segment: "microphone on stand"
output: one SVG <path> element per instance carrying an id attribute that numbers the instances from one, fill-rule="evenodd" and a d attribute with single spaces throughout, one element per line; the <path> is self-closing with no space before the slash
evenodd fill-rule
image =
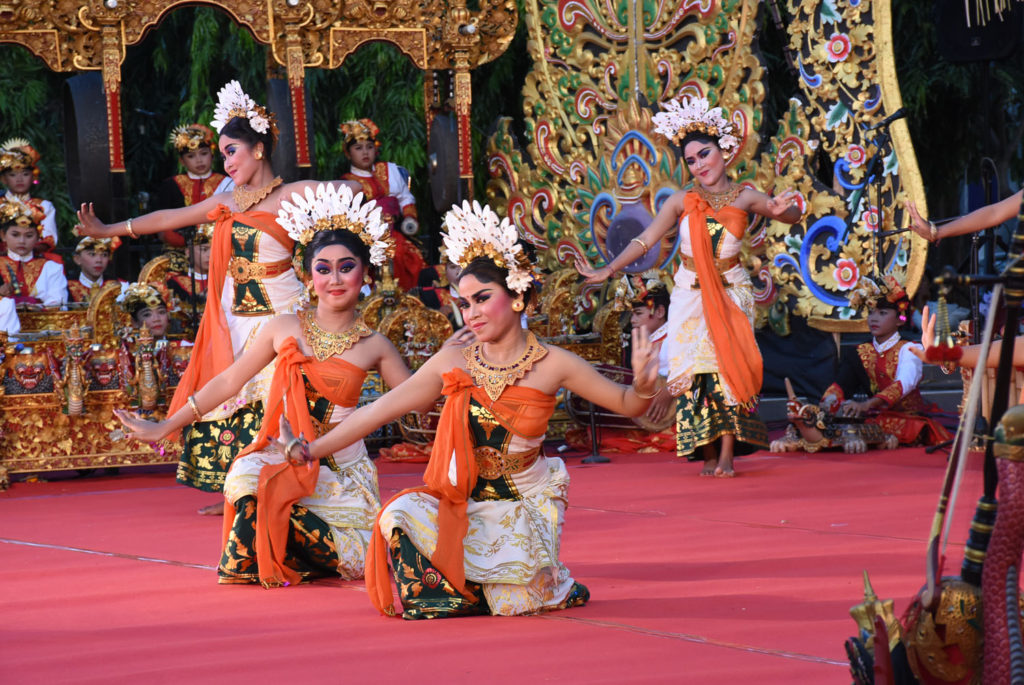
<path id="1" fill-rule="evenodd" d="M 903 228 L 884 231 L 878 231 L 877 234 L 880 237 L 887 237 L 893 235 L 899 234 L 912 231 L 912 228 Z"/>
<path id="2" fill-rule="evenodd" d="M 870 131 L 880 128 L 889 126 L 889 125 L 898 120 L 906 117 L 908 113 L 906 112 L 905 108 L 900 108 L 881 121 L 865 129 L 865 130 Z"/>

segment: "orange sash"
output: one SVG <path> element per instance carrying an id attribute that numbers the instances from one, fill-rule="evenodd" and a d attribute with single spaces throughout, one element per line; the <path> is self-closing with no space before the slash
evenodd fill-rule
<path id="1" fill-rule="evenodd" d="M 533 389 L 509 385 L 493 405 L 484 390 L 474 385 L 472 378 L 463 370 L 457 368 L 443 375 L 444 382 L 442 393 L 448 397 L 441 412 L 431 456 L 424 475 L 425 486 L 407 489 L 394 496 L 386 505 L 409 493 L 420 492 L 439 499 L 437 522 L 437 547 L 430 560 L 458 591 L 466 596 L 463 540 L 468 530 L 467 503 L 479 476 L 468 419 L 471 397 L 489 408 L 501 425 L 514 434 L 526 438 L 537 438 L 544 434 L 557 399 Z M 365 580 L 371 601 L 382 614 L 395 616 L 388 559 L 388 544 L 380 530 L 380 513 L 378 515 L 366 561 Z M 448 476 L 452 460 L 456 462 L 456 483 L 452 484 Z"/>
<path id="2" fill-rule="evenodd" d="M 746 405 L 755 401 L 761 388 L 763 377 L 763 362 L 747 315 L 728 297 L 716 266 L 706 220 L 709 215 L 716 219 L 737 239 L 742 239 L 748 218 L 746 212 L 735 207 L 727 206 L 714 213 L 708 204 L 693 191 L 684 195 L 684 216 L 688 217 L 690 237 L 695 262 L 705 320 L 714 346 L 720 375 L 739 404 Z"/>
<path id="3" fill-rule="evenodd" d="M 210 220 L 216 222 L 212 239 L 208 277 L 208 304 L 203 313 L 188 366 L 181 378 L 168 409 L 168 417 L 183 406 L 191 395 L 231 365 L 235 358 L 225 312 L 221 306 L 221 296 L 232 252 L 232 229 L 236 217 L 242 217 L 249 224 L 268 234 L 288 249 L 292 248 L 294 242 L 276 222 L 276 215 L 266 212 L 256 211 L 234 214 L 224 205 L 219 205 L 207 215 Z"/>

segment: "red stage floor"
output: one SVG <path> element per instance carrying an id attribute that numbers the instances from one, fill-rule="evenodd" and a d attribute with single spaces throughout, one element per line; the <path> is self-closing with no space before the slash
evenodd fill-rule
<path id="1" fill-rule="evenodd" d="M 590 587 L 593 601 L 586 607 L 543 616 L 410 622 L 380 617 L 368 603 L 361 583 L 326 582 L 276 590 L 215 584 L 221 520 L 194 514 L 214 497 L 175 485 L 171 474 L 130 472 L 118 477 L 16 485 L 0 497 L 0 683 L 129 683 L 410 682 L 748 683 L 849 683 L 842 642 L 856 630 L 847 610 L 862 597 L 861 570 L 867 567 L 880 597 L 893 598 L 900 613 L 923 581 L 925 541 L 937 499 L 945 458 L 918 449 L 865 455 L 756 455 L 738 461 L 739 477 L 730 481 L 697 477 L 698 465 L 679 463 L 669 454 L 614 456 L 611 465 L 588 466 L 568 457 L 572 483 L 562 556 L 576 578 Z M 980 472 L 973 468 L 966 479 L 949 550 L 951 572 L 958 568 L 967 527 L 980 486 Z M 422 465 L 381 464 L 384 495 L 418 482 Z"/>

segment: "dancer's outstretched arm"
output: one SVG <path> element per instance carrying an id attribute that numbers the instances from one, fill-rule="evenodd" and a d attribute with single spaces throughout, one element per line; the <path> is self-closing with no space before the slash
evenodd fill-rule
<path id="1" fill-rule="evenodd" d="M 634 374 L 634 385 L 624 386 L 614 382 L 602 375 L 589 363 L 572 353 L 557 347 L 549 347 L 549 354 L 557 358 L 559 363 L 554 367 L 565 370 L 559 385 L 593 403 L 625 416 L 632 417 L 644 414 L 658 390 L 658 356 L 655 345 L 650 342 L 646 329 L 640 325 L 632 330 L 632 354 L 631 363 Z"/>
<path id="2" fill-rule="evenodd" d="M 79 223 L 75 228 L 81 235 L 99 238 L 120 237 L 129 236 L 128 223 L 131 222 L 131 233 L 137 236 L 156 233 L 161 231 L 182 228 L 206 222 L 208 213 L 231 198 L 229 193 L 223 193 L 208 198 L 196 204 L 179 208 L 160 210 L 127 220 L 108 224 L 101 222 L 95 213 L 93 203 L 83 203 L 77 213 Z"/>
<path id="3" fill-rule="evenodd" d="M 276 357 L 276 347 L 287 337 L 296 334 L 299 328 L 297 318 L 293 315 L 283 315 L 274 318 L 262 327 L 252 345 L 230 366 L 211 380 L 192 396 L 198 412 L 202 415 L 234 396 L 251 379 Z M 195 413 L 190 405 L 187 403 L 171 416 L 160 422 L 148 421 L 135 412 L 116 410 L 115 415 L 127 430 L 130 437 L 152 443 L 196 421 Z"/>
<path id="4" fill-rule="evenodd" d="M 976 232 L 1001 224 L 1015 217 L 1020 210 L 1024 189 L 1001 201 L 980 208 L 943 225 L 933 227 L 932 223 L 922 218 L 913 202 L 908 202 L 906 206 L 912 220 L 911 228 L 919 235 L 930 241 L 937 241 L 944 238 Z"/>

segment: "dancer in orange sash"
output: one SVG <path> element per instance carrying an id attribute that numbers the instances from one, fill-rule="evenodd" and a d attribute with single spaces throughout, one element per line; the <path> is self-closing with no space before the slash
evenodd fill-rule
<path id="1" fill-rule="evenodd" d="M 99 221 L 90 205 L 83 205 L 78 213 L 80 233 L 96 237 L 126 236 L 133 237 L 215 221 L 210 251 L 207 302 L 197 334 L 194 351 L 168 410 L 172 413 L 185 405 L 186 399 L 225 369 L 253 343 L 260 328 L 275 315 L 295 312 L 305 289 L 293 270 L 291 257 L 294 242 L 276 220 L 282 201 L 317 184 L 313 181 L 284 184 L 272 171 L 271 156 L 278 134 L 273 116 L 244 93 L 236 80 L 221 89 L 212 124 L 220 135 L 219 146 L 227 173 L 236 182 L 236 188 L 185 207 L 158 211 L 108 226 Z M 220 404 L 207 406 L 205 415 L 187 431 L 177 477 L 179 482 L 209 492 L 221 492 L 227 470 L 240 449 L 255 440 L 263 413 L 262 403 L 274 371 L 272 366 L 256 371 L 235 396 Z M 220 514 L 220 501 L 200 513 Z"/>
<path id="2" fill-rule="evenodd" d="M 727 154 L 739 145 L 720 108 L 710 108 L 707 99 L 699 98 L 682 102 L 670 101 L 654 119 L 657 131 L 678 144 L 694 181 L 692 189 L 680 191 L 668 198 L 650 225 L 607 265 L 596 270 L 580 257 L 575 266 L 590 284 L 602 282 L 651 250 L 659 250 L 659 243 L 673 226 L 679 225 L 682 264 L 675 275 L 668 316 L 669 334 L 665 341 L 669 363 L 668 389 L 677 399 L 677 456 L 689 458 L 702 446 L 704 465 L 701 475 L 733 477 L 733 458 L 738 441 L 751 448 L 767 448 L 765 427 L 755 412 L 762 381 L 762 359 L 753 334 L 754 304 L 752 284 L 738 257 L 751 213 L 794 224 L 801 216 L 796 193 L 787 191 L 774 198 L 732 181 L 726 174 Z"/>
<path id="3" fill-rule="evenodd" d="M 225 545 L 218 570 L 220 583 L 261 583 L 270 588 L 324 575 L 361 579 L 371 531 L 380 503 L 375 469 L 361 440 L 321 456 L 317 463 L 285 460 L 284 452 L 271 442 L 282 416 L 309 438 L 320 435 L 355 409 L 367 371 L 377 369 L 391 388 L 403 382 L 410 375 L 394 345 L 364 324 L 356 309 L 360 289 L 372 263 L 379 267 L 391 249 L 389 233 L 372 202 L 361 206 L 348 187 L 323 185 L 290 203 L 284 202 L 277 219 L 300 246 L 302 263 L 317 296 L 316 306 L 269 320 L 239 360 L 188 399 L 185 406 L 161 423 L 149 423 L 125 412 L 118 415 L 133 437 L 153 441 L 180 429 L 236 393 L 256 373 L 276 358 L 276 369 L 259 435 L 232 464 L 224 489 L 228 510 L 225 519 Z"/>
<path id="4" fill-rule="evenodd" d="M 633 361 L 635 387 L 620 386 L 604 378 L 585 361 L 567 351 L 540 343 L 519 321 L 534 294 L 533 280 L 514 227 L 489 209 L 467 203 L 446 214 L 448 258 L 461 266 L 458 305 L 478 341 L 464 348 L 444 347 L 398 389 L 357 410 L 335 429 L 310 443 L 292 441 L 290 427 L 282 424 L 281 436 L 291 457 L 320 458 L 357 441 L 380 426 L 445 394 L 446 400 L 422 487 L 404 491 L 391 500 L 378 518 L 367 563 L 366 580 L 371 600 L 382 613 L 394 615 L 389 555 L 407 619 L 483 613 L 513 615 L 584 604 L 590 593 L 573 580 L 558 554 L 570 479 L 561 459 L 544 457 L 540 448 L 560 387 L 629 417 L 642 414 L 656 392 L 657 357 L 644 331 L 634 333 Z"/>

